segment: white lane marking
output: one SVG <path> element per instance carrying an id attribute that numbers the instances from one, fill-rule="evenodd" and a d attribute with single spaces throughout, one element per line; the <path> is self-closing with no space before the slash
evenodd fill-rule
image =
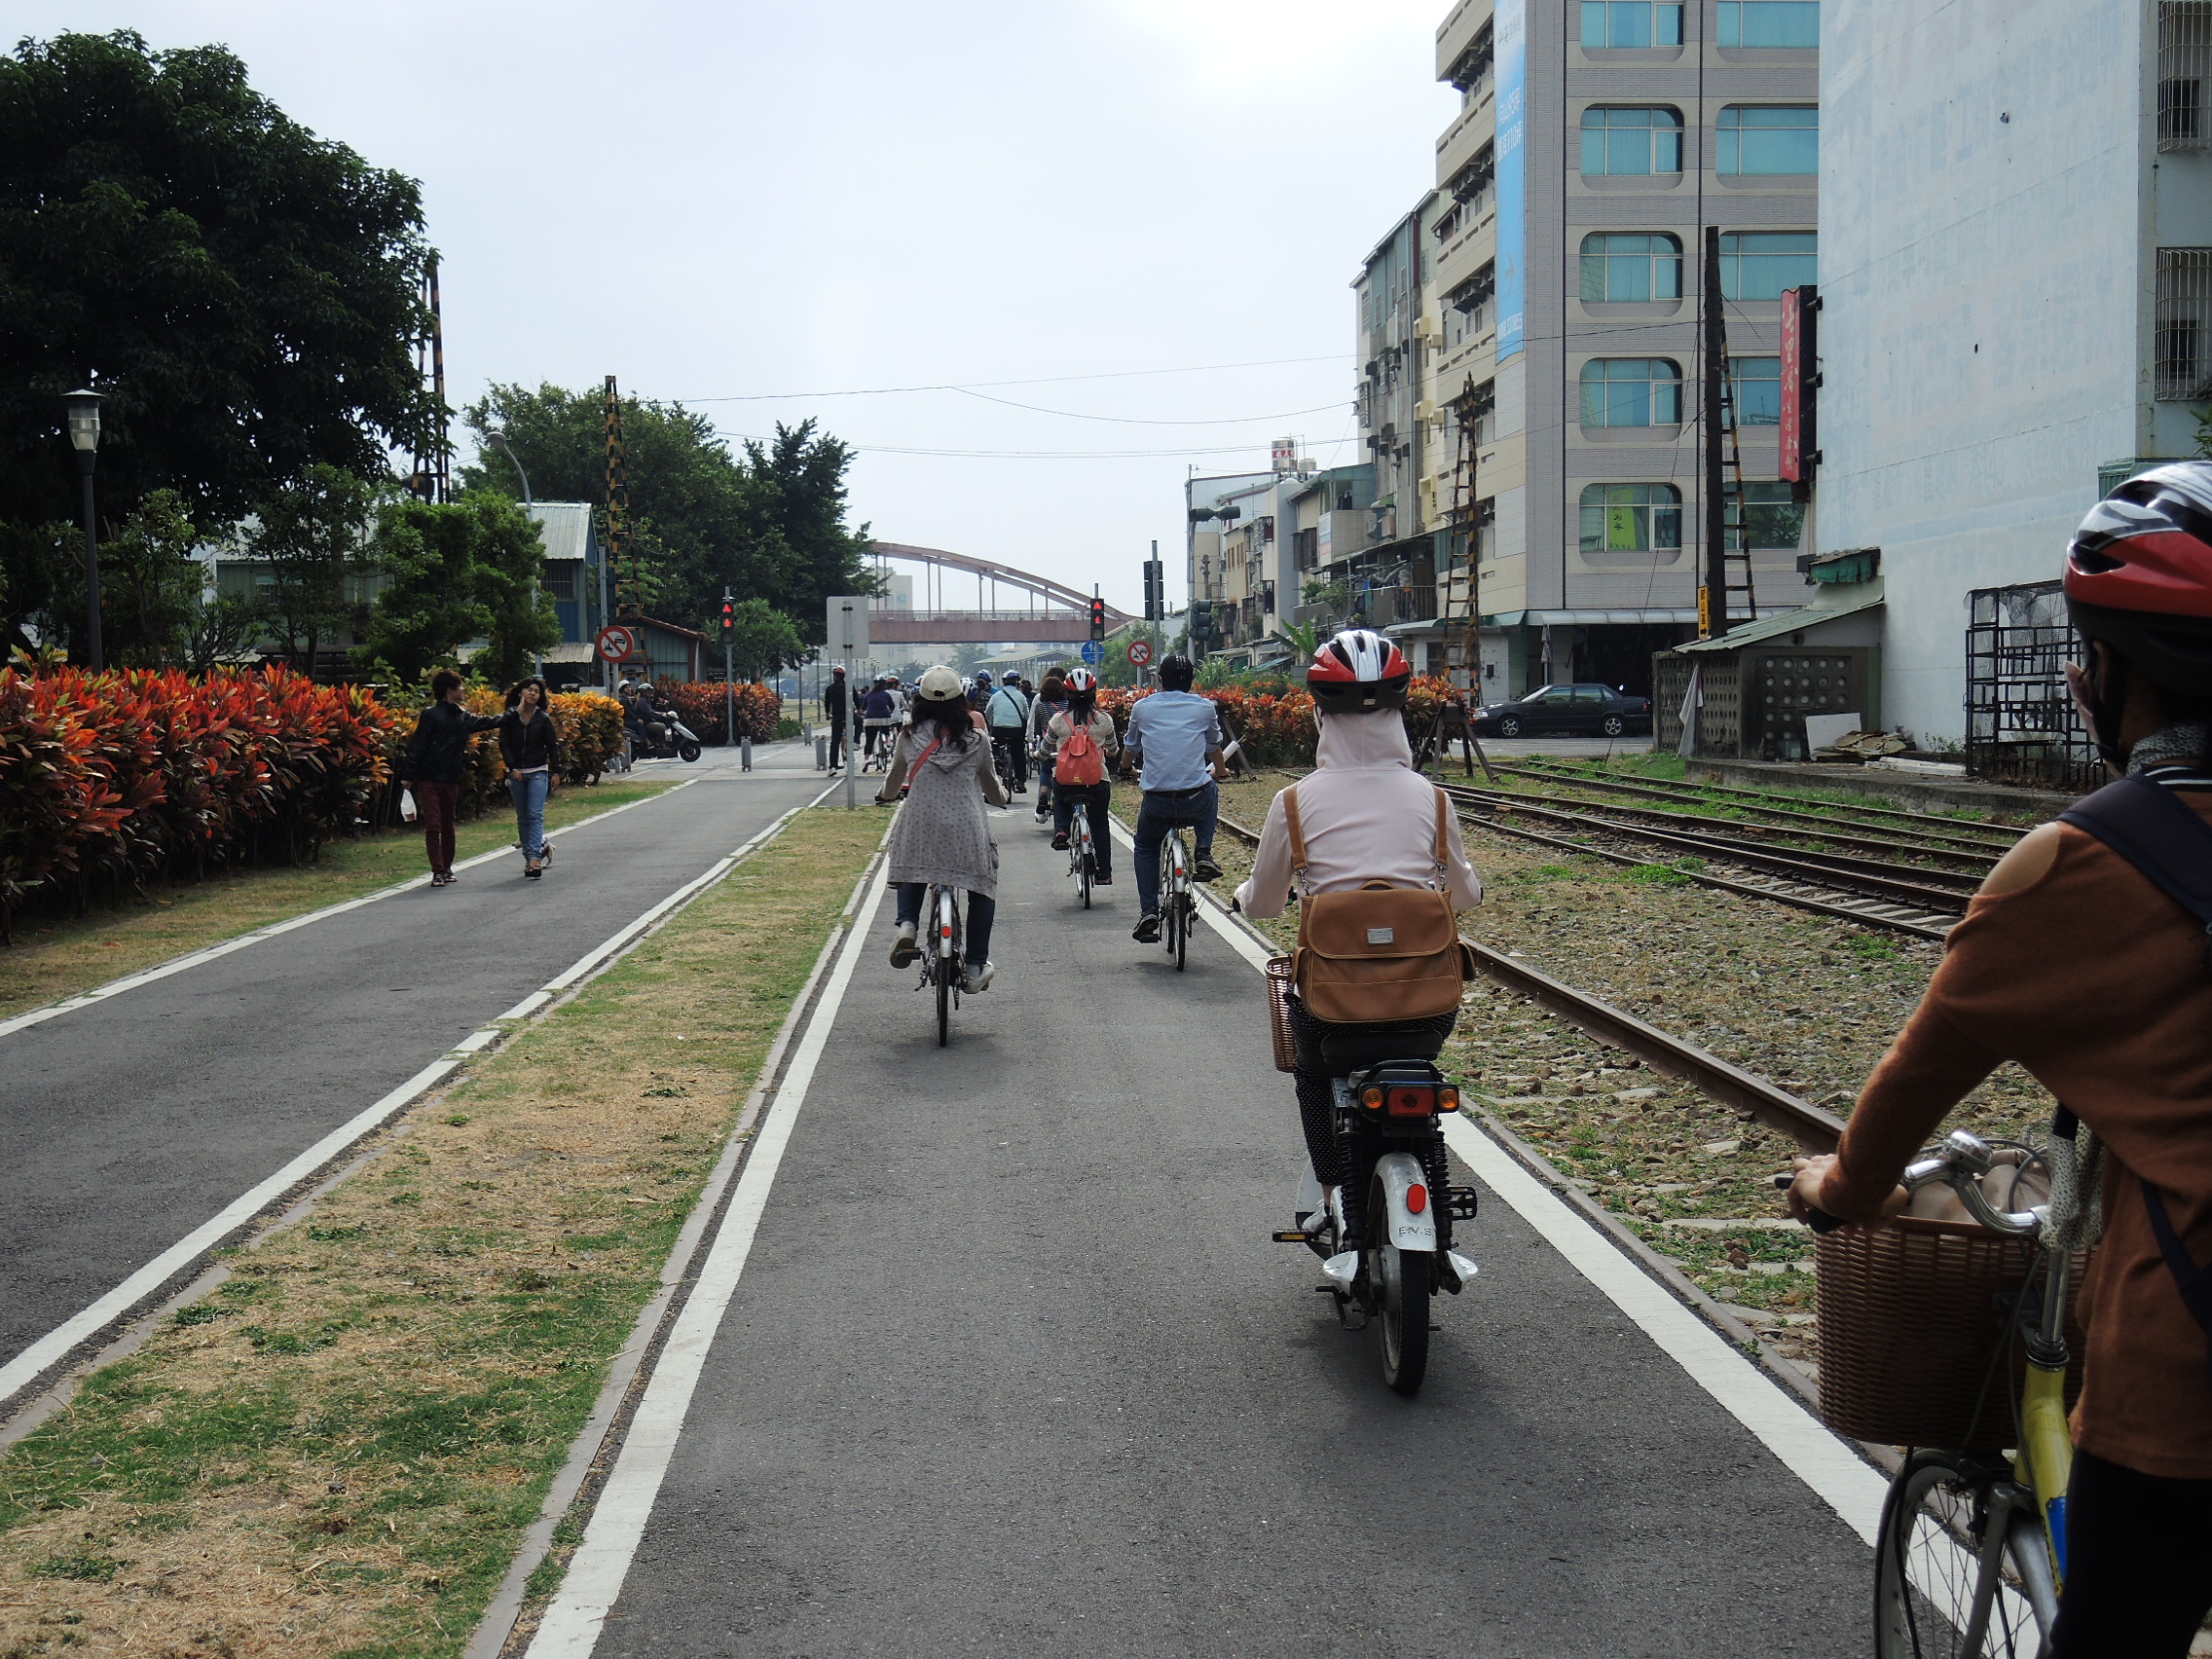
<path id="1" fill-rule="evenodd" d="M 503 1021 L 524 1019 L 553 1000 L 551 993 L 541 989 L 531 993 L 514 1007 L 497 1017 Z"/>
<path id="2" fill-rule="evenodd" d="M 474 1032 L 447 1053 L 226 1206 L 222 1211 L 0 1368 L 0 1402 L 8 1399 L 96 1331 L 119 1317 L 292 1187 L 455 1071 L 462 1062 L 450 1056 L 474 1052 L 503 1034 L 494 1028 Z M 706 875 L 686 884 L 572 966 L 549 989 L 563 989 L 640 936 L 645 929 L 778 834 L 798 814 L 830 794 L 828 787 L 804 806 L 791 809 L 712 867 Z"/>
<path id="3" fill-rule="evenodd" d="M 119 1317 L 297 1184 L 456 1070 L 461 1063 L 450 1057 L 430 1064 L 245 1193 L 99 1299 L 24 1349 L 0 1370 L 0 1400 L 7 1399 L 71 1351 L 81 1342 Z"/>
<path id="4" fill-rule="evenodd" d="M 1466 1119 L 1456 1115 L 1443 1124 L 1450 1148 L 1719 1404 L 1742 1423 L 1869 1545 L 1874 1543 L 1888 1481 L 1704 1322 Z M 1201 905 L 1199 915 L 1255 968 L 1264 968 L 1272 953 L 1232 917 L 1210 904 Z"/>
<path id="5" fill-rule="evenodd" d="M 0 1038 L 203 964 L 248 946 L 324 919 L 349 912 L 427 884 L 427 872 L 363 896 L 262 927 L 56 1002 L 0 1021 Z M 560 834 L 570 834 L 654 800 L 664 799 L 699 780 L 689 778 L 657 794 L 612 808 L 560 828 Z M 513 850 L 502 846 L 461 862 L 455 868 L 467 869 L 507 856 Z"/>
<path id="6" fill-rule="evenodd" d="M 562 1586 L 527 1649 L 530 1659 L 588 1659 L 627 1576 L 671 1459 L 708 1353 L 741 1275 L 784 1154 L 886 888 L 876 882 L 860 908 L 835 969 L 768 1111 L 697 1282 L 671 1331 Z"/>

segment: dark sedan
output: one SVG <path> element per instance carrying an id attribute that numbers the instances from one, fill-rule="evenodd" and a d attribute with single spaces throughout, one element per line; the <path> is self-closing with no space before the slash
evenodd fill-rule
<path id="1" fill-rule="evenodd" d="M 1536 735 L 1601 735 L 1609 737 L 1651 732 L 1652 705 L 1648 698 L 1632 696 L 1600 682 L 1543 686 L 1517 700 L 1487 705 L 1474 721 L 1478 734 L 1511 739 Z"/>

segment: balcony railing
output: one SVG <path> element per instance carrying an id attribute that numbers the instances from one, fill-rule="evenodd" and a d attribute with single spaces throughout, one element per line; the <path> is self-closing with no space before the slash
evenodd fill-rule
<path id="1" fill-rule="evenodd" d="M 2212 108 L 2207 108 L 2207 83 L 2212 80 L 2212 0 L 2160 0 L 2158 7 L 2158 121 L 2157 147 L 2161 152 L 2212 149 Z"/>

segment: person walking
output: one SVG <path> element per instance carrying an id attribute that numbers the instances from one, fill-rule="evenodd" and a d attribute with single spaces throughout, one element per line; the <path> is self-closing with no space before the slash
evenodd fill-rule
<path id="1" fill-rule="evenodd" d="M 897 889 L 896 936 L 890 958 L 895 969 L 909 966 L 919 954 L 918 932 L 927 891 L 932 884 L 959 888 L 968 893 L 961 989 L 972 996 L 988 987 L 996 974 L 988 954 L 994 923 L 998 850 L 990 833 L 983 803 L 1005 807 L 1010 799 L 996 775 L 983 720 L 969 708 L 965 688 L 954 670 L 939 664 L 924 672 L 908 727 L 901 733 L 878 804 L 897 803 L 903 783 L 911 788 L 894 828 L 889 858 L 889 879 Z"/>
<path id="2" fill-rule="evenodd" d="M 457 878 L 453 866 L 460 788 L 473 735 L 501 725 L 502 716 L 473 716 L 461 707 L 461 676 L 450 670 L 440 670 L 430 682 L 434 701 L 421 712 L 402 765 L 401 786 L 414 793 L 423 827 L 433 887 L 450 886 Z"/>
<path id="3" fill-rule="evenodd" d="M 1075 812 L 1088 813 L 1094 856 L 1093 885 L 1112 885 L 1112 841 L 1109 829 L 1111 790 L 1108 767 L 1121 747 L 1112 716 L 1097 708 L 1097 678 L 1088 668 L 1070 669 L 1065 683 L 1067 709 L 1052 718 L 1048 733 L 1053 752 L 1053 849 L 1068 850 Z"/>
<path id="4" fill-rule="evenodd" d="M 986 703 L 986 717 L 991 742 L 1005 746 L 1009 758 L 1009 772 L 1014 795 L 1027 794 L 1027 734 L 1032 700 L 1024 694 L 1015 679 L 1008 675 Z"/>
<path id="5" fill-rule="evenodd" d="M 853 713 L 844 667 L 838 666 L 832 670 L 832 676 L 823 694 L 825 716 L 830 727 L 827 768 L 832 773 L 840 770 L 850 757 L 847 737 L 848 721 Z"/>
<path id="6" fill-rule="evenodd" d="M 507 694 L 505 715 L 498 726 L 498 743 L 517 818 L 519 845 L 526 859 L 525 878 L 540 879 L 544 866 L 550 862 L 554 849 L 544 838 L 544 812 L 550 793 L 556 786 L 561 754 L 558 726 L 550 715 L 550 693 L 543 680 L 533 676 L 518 682 Z"/>
<path id="7" fill-rule="evenodd" d="M 1193 691 L 1196 667 L 1187 655 L 1172 653 L 1160 663 L 1161 689 L 1134 702 L 1124 742 L 1123 776 L 1141 766 L 1143 792 L 1133 846 L 1140 913 L 1132 937 L 1140 942 L 1156 942 L 1161 934 L 1158 903 L 1160 851 L 1170 826 L 1189 825 L 1195 831 L 1195 878 L 1207 883 L 1218 879 L 1222 872 L 1211 856 L 1219 810 L 1218 783 L 1228 775 L 1223 765 L 1224 737 L 1214 703 Z"/>

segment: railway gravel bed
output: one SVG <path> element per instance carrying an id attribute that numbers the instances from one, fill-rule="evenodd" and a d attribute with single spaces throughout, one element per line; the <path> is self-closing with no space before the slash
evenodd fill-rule
<path id="1" fill-rule="evenodd" d="M 1921 996 L 1940 953 L 1936 943 L 1701 886 L 1666 867 L 1621 868 L 1467 827 L 1468 847 L 1486 882 L 1486 904 L 1469 919 L 1469 935 L 1848 1119 L 1858 1088 Z M 1497 984 L 1476 983 L 1447 1057 L 1469 1094 L 1759 1333 L 1779 1355 L 1806 1364 L 1815 1328 L 1811 1236 L 1783 1216 L 1770 1181 L 1796 1151 L 1789 1137 L 1586 1034 L 1565 1018 Z M 2041 1131 L 2049 1099 L 2027 1074 L 2007 1066 L 1967 1099 L 1958 1118 L 1990 1135 Z M 1255 830 L 1291 773 L 1271 772 L 1224 786 L 1223 812 Z M 1225 833 L 1216 844 L 1226 891 L 1250 870 L 1251 850 Z M 1285 944 L 1295 936 L 1295 917 L 1261 927 Z"/>

